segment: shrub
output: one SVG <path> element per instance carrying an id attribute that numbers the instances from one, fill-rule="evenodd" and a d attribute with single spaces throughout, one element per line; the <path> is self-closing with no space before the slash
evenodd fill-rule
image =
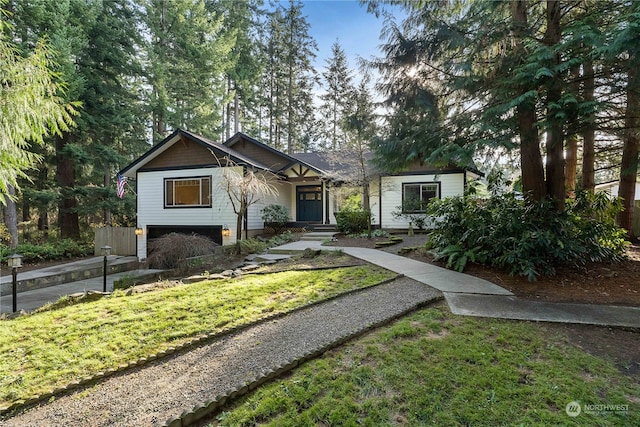
<path id="1" fill-rule="evenodd" d="M 245 239 L 236 242 L 234 246 L 234 251 L 236 254 L 245 255 L 251 254 L 260 253 L 264 252 L 267 248 L 267 243 L 261 240 L 253 238 Z"/>
<path id="2" fill-rule="evenodd" d="M 0 248 L 0 256 L 3 260 L 9 255 L 16 253 L 23 255 L 23 263 L 32 263 L 36 262 L 58 260 L 80 257 L 85 257 L 93 254 L 93 245 L 75 241 L 71 239 L 64 239 L 53 243 L 48 243 L 37 245 L 27 243 L 18 245 L 19 246 L 14 250 L 7 247 Z"/>
<path id="3" fill-rule="evenodd" d="M 355 234 L 360 232 L 369 228 L 370 218 L 371 216 L 369 211 L 359 210 L 350 210 L 344 209 L 336 213 L 337 229 L 344 234 Z"/>
<path id="4" fill-rule="evenodd" d="M 273 227 L 276 233 L 289 222 L 289 212 L 286 207 L 281 205 L 271 204 L 262 209 L 262 218 L 266 226 Z"/>
<path id="5" fill-rule="evenodd" d="M 212 253 L 218 245 L 212 240 L 206 237 L 195 234 L 188 235 L 179 233 L 171 233 L 155 239 L 149 240 L 149 256 L 148 260 L 150 268 L 165 269 L 172 269 L 176 268 L 183 269 L 187 267 L 186 259 L 191 257 L 207 255 Z"/>
<path id="6" fill-rule="evenodd" d="M 621 206 L 617 201 L 611 202 L 604 193 L 593 194 L 581 191 L 574 201 L 569 201 L 564 212 L 559 213 L 548 200 L 539 203 L 517 198 L 513 193 L 502 195 L 493 194 L 487 199 L 472 198 L 467 195 L 432 202 L 429 206 L 429 213 L 439 218 L 439 227 L 431 234 L 428 244 L 437 259 L 446 259 L 447 265 L 461 272 L 469 261 L 507 269 L 510 274 L 525 276 L 534 281 L 537 275 L 553 275 L 557 266 L 564 265 L 582 266 L 587 262 L 610 262 L 622 260 L 625 252 L 625 232 L 615 225 L 614 219 Z"/>
<path id="7" fill-rule="evenodd" d="M 396 207 L 396 210 L 391 213 L 393 217 L 397 219 L 404 218 L 409 224 L 410 228 L 416 227 L 420 230 L 424 230 L 427 223 L 428 214 L 423 203 L 416 199 L 408 199 L 403 201 L 402 205 Z"/>

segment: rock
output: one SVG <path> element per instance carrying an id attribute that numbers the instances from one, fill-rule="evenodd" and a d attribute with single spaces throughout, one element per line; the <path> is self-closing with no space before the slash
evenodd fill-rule
<path id="1" fill-rule="evenodd" d="M 194 283 L 206 280 L 208 279 L 208 277 L 203 275 L 195 275 L 182 279 L 183 283 L 187 284 Z"/>
<path id="2" fill-rule="evenodd" d="M 261 267 L 257 264 L 255 264 L 251 263 L 253 264 L 248 264 L 240 268 L 240 270 L 244 271 L 244 272 L 256 270 L 257 269 Z"/>
<path id="3" fill-rule="evenodd" d="M 321 254 L 321 250 L 317 249 L 306 248 L 303 252 L 302 255 L 303 258 L 313 258 L 320 255 Z"/>
<path id="4" fill-rule="evenodd" d="M 220 273 L 223 276 L 228 277 L 232 277 L 233 275 L 233 270 L 224 270 L 224 271 Z"/>

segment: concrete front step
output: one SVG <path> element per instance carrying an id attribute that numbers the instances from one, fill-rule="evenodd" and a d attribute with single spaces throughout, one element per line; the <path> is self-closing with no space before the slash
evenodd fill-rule
<path id="1" fill-rule="evenodd" d="M 337 232 L 337 230 L 336 225 L 329 224 L 327 225 L 314 225 L 313 227 L 313 231 L 316 232 Z"/>
<path id="2" fill-rule="evenodd" d="M 60 265 L 21 274 L 18 269 L 17 284 L 17 292 L 23 292 L 93 278 L 103 276 L 103 257 L 96 257 L 90 259 Z M 108 258 L 107 275 L 138 269 L 138 264 L 137 257 L 127 257 L 111 256 Z M 0 295 L 10 295 L 12 291 L 12 276 L 5 276 L 0 279 Z"/>
<path id="3" fill-rule="evenodd" d="M 301 238 L 302 241 L 318 241 L 322 242 L 327 240 L 331 240 L 336 233 L 335 231 L 313 231 L 315 232 L 305 233 Z"/>

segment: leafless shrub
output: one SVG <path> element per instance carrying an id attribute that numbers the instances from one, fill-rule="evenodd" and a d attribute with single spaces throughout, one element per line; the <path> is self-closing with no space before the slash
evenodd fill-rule
<path id="1" fill-rule="evenodd" d="M 148 259 L 150 268 L 165 269 L 179 269 L 187 267 L 186 259 L 192 257 L 206 255 L 212 253 L 218 245 L 209 238 L 195 234 L 190 235 L 177 233 L 172 233 L 149 241 L 149 251 L 150 255 Z"/>

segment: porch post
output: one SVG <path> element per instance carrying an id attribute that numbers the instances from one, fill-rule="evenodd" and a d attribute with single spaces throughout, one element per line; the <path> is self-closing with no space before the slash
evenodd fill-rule
<path id="1" fill-rule="evenodd" d="M 324 195 L 325 201 L 325 224 L 330 224 L 330 215 L 329 210 L 330 212 L 329 193 L 329 189 L 327 184 L 326 181 L 322 181 L 322 184 L 324 189 L 325 197 Z"/>

